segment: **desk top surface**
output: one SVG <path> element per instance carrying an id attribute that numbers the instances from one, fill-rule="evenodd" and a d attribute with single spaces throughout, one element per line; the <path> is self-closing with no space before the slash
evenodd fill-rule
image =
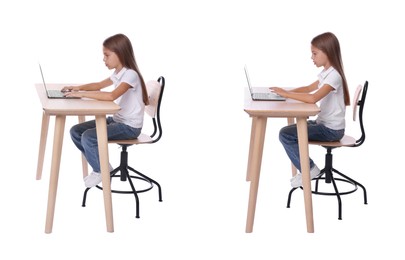
<path id="1" fill-rule="evenodd" d="M 277 117 L 302 117 L 315 116 L 320 112 L 320 108 L 315 104 L 310 104 L 288 99 L 285 101 L 253 101 L 250 94 L 249 90 L 245 87 L 244 100 L 244 110 L 251 116 Z M 264 92 L 269 91 L 269 88 L 255 88 L 255 90 Z"/>
<path id="2" fill-rule="evenodd" d="M 35 84 L 36 90 L 45 113 L 52 115 L 96 115 L 113 114 L 120 110 L 120 107 L 115 103 L 111 101 L 101 101 L 89 99 L 49 99 L 46 94 L 43 84 Z M 60 89 L 64 86 L 69 85 L 75 85 L 73 84 L 47 84 L 47 89 Z"/>

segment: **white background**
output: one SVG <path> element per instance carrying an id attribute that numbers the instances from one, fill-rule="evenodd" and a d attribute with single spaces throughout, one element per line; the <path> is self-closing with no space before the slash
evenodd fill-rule
<path id="1" fill-rule="evenodd" d="M 0 58 L 1 88 L 2 184 L 0 190 L 1 211 L 0 216 L 0 259 L 83 259 L 87 258 L 198 259 L 261 259 L 302 257 L 306 259 L 349 259 L 373 257 L 396 260 L 402 253 L 403 244 L 400 238 L 404 231 L 402 148 L 404 144 L 399 127 L 403 102 L 404 18 L 398 1 L 161 1 L 23 1 L 0 3 Z M 130 164 L 159 181 L 163 189 L 163 202 L 158 202 L 156 190 L 141 195 L 141 219 L 135 219 L 134 199 L 129 195 L 113 195 L 115 233 L 106 232 L 102 192 L 94 189 L 89 192 L 87 207 L 80 207 L 84 188 L 79 154 L 68 136 L 68 128 L 77 122 L 73 117 L 67 118 L 53 231 L 50 235 L 44 233 L 54 120 L 51 119 L 42 181 L 35 180 L 42 111 L 34 86 L 40 79 L 38 61 L 42 64 L 46 80 L 50 82 L 75 83 L 98 81 L 111 75 L 102 60 L 102 41 L 115 33 L 124 33 L 131 39 L 139 66 L 146 80 L 166 77 L 166 86 L 162 107 L 163 138 L 154 145 L 129 148 Z M 360 148 L 335 150 L 335 167 L 364 184 L 367 188 L 369 204 L 364 206 L 360 191 L 343 198 L 343 220 L 338 220 L 336 198 L 313 196 L 315 234 L 307 234 L 301 190 L 295 192 L 291 209 L 286 208 L 290 174 L 289 161 L 277 138 L 278 130 L 286 123 L 284 119 L 272 119 L 268 125 L 253 234 L 245 233 L 249 183 L 245 181 L 251 119 L 243 110 L 243 90 L 247 86 L 242 67 L 247 63 L 254 85 L 292 87 L 312 83 L 319 72 L 310 59 L 310 42 L 313 37 L 329 30 L 339 37 L 347 77 L 352 92 L 359 83 L 369 80 L 369 92 L 365 109 L 366 142 Z M 324 158 L 324 148 L 310 147 L 311 157 L 322 167 Z M 109 145 L 110 162 L 116 167 L 119 160 L 119 146 Z M 348 116 L 348 132 L 358 133 Z"/>

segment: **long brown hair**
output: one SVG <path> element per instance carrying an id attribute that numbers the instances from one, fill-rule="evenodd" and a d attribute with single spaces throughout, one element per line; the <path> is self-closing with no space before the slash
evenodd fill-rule
<path id="1" fill-rule="evenodd" d="M 346 106 L 350 106 L 350 96 L 346 79 L 344 72 L 342 59 L 341 54 L 340 46 L 339 42 L 337 38 L 332 32 L 327 32 L 314 37 L 310 44 L 322 51 L 327 56 L 332 67 L 336 69 L 342 78 L 344 94 L 344 101 Z"/>
<path id="2" fill-rule="evenodd" d="M 128 37 L 123 34 L 117 34 L 108 38 L 103 42 L 103 46 L 108 49 L 115 53 L 118 57 L 123 66 L 127 68 L 132 69 L 137 73 L 140 79 L 142 89 L 143 101 L 145 105 L 149 105 L 149 100 L 145 82 L 136 62 L 134 53 L 131 42 Z"/>

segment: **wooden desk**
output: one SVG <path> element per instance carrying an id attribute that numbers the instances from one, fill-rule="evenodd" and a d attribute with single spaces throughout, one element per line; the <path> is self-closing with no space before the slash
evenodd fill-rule
<path id="1" fill-rule="evenodd" d="M 249 91 L 245 89 L 244 109 L 252 119 L 250 143 L 247 173 L 247 181 L 250 181 L 250 189 L 246 228 L 246 232 L 251 234 L 253 227 L 260 173 L 265 135 L 267 122 L 267 118 L 278 117 L 284 117 L 289 119 L 288 123 L 292 123 L 294 118 L 296 119 L 299 142 L 300 159 L 303 177 L 303 184 L 305 208 L 307 228 L 307 232 L 313 233 L 314 229 L 312 205 L 312 201 L 311 182 L 309 174 L 309 157 L 308 144 L 307 121 L 307 117 L 317 115 L 320 111 L 317 105 L 303 103 L 291 100 L 283 101 L 252 101 Z"/>
<path id="2" fill-rule="evenodd" d="M 66 116 L 79 116 L 79 121 L 83 121 L 85 116 L 95 116 L 98 140 L 103 191 L 107 231 L 114 232 L 113 221 L 111 193 L 110 179 L 108 165 L 108 146 L 106 122 L 106 115 L 115 113 L 120 110 L 119 106 L 113 102 L 79 99 L 48 99 L 42 84 L 35 84 L 36 89 L 43 108 L 43 112 L 41 134 L 36 178 L 41 180 L 43 163 L 50 116 L 55 116 L 55 126 L 50 179 L 48 195 L 48 201 L 46 217 L 45 233 L 51 233 L 52 231 L 57 190 L 62 147 Z M 60 89 L 67 84 L 49 84 L 48 89 Z M 83 162 L 83 166 L 84 174 L 87 175 L 87 162 Z"/>

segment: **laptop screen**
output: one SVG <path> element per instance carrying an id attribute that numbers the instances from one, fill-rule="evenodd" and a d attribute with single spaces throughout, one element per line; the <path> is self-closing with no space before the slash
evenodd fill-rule
<path id="1" fill-rule="evenodd" d="M 251 85 L 249 76 L 246 64 L 244 67 L 244 68 L 247 81 L 250 93 L 252 94 L 253 93 Z"/>
<path id="2" fill-rule="evenodd" d="M 47 93 L 47 89 L 43 74 L 42 68 L 40 64 L 39 63 L 39 68 L 40 70 L 43 83 L 46 93 Z"/>

